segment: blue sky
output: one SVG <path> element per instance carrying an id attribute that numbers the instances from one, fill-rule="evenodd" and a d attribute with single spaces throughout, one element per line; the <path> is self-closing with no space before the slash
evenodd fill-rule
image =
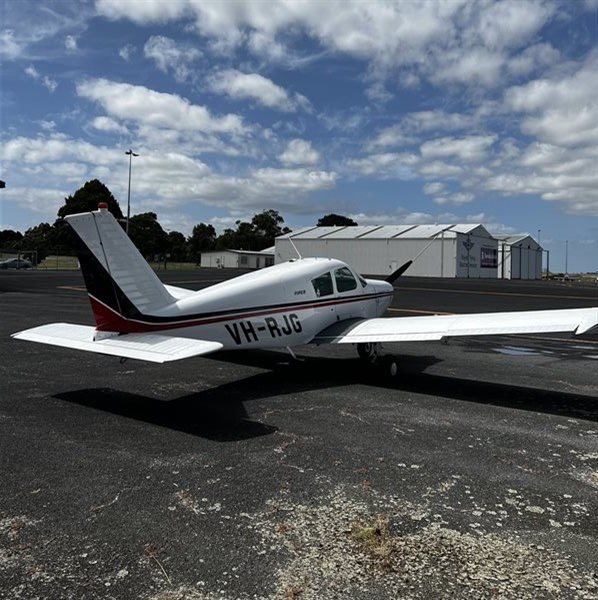
<path id="1" fill-rule="evenodd" d="M 67 2 L 0 0 L 1 118 L 0 178 L 8 182 L 0 197 L 0 228 L 25 229 L 42 221 L 52 222 L 65 197 L 91 178 L 100 178 L 126 206 L 128 161 L 124 153 L 130 146 L 141 155 L 133 163 L 132 212 L 155 211 L 164 227 L 189 233 L 196 222 L 212 222 L 219 230 L 264 209 L 276 208 L 291 228 L 311 224 L 328 211 L 350 215 L 361 224 L 482 222 L 494 233 L 541 232 L 541 242 L 551 253 L 551 270 L 564 269 L 565 240 L 569 240 L 569 270 L 598 270 L 598 0 L 545 0 L 380 2 L 347 0 L 307 1 L 106 0 Z"/>

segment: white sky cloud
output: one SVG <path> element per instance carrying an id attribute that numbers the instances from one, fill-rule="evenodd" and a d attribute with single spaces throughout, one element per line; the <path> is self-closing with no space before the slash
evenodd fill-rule
<path id="1" fill-rule="evenodd" d="M 428 195 L 437 195 L 444 192 L 445 188 L 444 184 L 440 182 L 431 182 L 425 184 L 423 188 L 424 193 Z"/>
<path id="2" fill-rule="evenodd" d="M 442 0 L 390 3 L 349 0 L 308 1 L 300 3 L 270 2 L 266 11 L 261 4 L 246 0 L 235 2 L 195 2 L 191 0 L 126 2 L 119 0 L 96 0 L 97 11 L 111 19 L 126 18 L 141 24 L 162 23 L 183 18 L 192 19 L 199 34 L 211 40 L 212 47 L 220 52 L 229 53 L 243 45 L 261 58 L 277 61 L 289 53 L 279 38 L 290 29 L 304 33 L 328 50 L 370 62 L 378 73 L 397 67 L 413 69 L 438 81 L 456 81 L 495 85 L 513 55 L 555 16 L 556 5 L 542 0 L 504 0 L 499 3 L 472 3 L 465 0 Z M 386 95 L 380 82 L 372 81 L 368 87 L 372 99 L 385 101 Z M 409 75 L 417 80 L 418 76 L 411 71 Z"/>
<path id="3" fill-rule="evenodd" d="M 288 144 L 284 152 L 281 154 L 279 158 L 282 163 L 287 166 L 308 165 L 316 165 L 320 159 L 320 154 L 312 147 L 311 142 L 300 139 L 292 139 Z"/>
<path id="4" fill-rule="evenodd" d="M 526 114 L 521 125 L 522 132 L 534 137 L 539 141 L 571 147 L 582 144 L 598 144 L 598 55 L 593 54 L 585 63 L 564 76 L 560 73 L 554 77 L 534 80 L 526 84 L 508 89 L 505 94 L 505 103 L 508 108 Z"/>
<path id="5" fill-rule="evenodd" d="M 30 65 L 25 69 L 25 73 L 34 80 L 38 81 L 48 89 L 51 93 L 55 91 L 58 85 L 56 81 L 49 77 L 45 75 L 41 75 L 33 65 Z"/>
<path id="6" fill-rule="evenodd" d="M 269 79 L 257 73 L 245 73 L 232 69 L 215 72 L 208 79 L 208 86 L 214 93 L 223 94 L 233 99 L 250 99 L 263 106 L 287 112 L 294 112 L 300 109 L 309 110 L 310 106 L 309 101 L 302 95 L 288 92 Z"/>
<path id="7" fill-rule="evenodd" d="M 114 120 L 108 117 L 100 116 L 93 119 L 90 124 L 93 128 L 100 131 L 126 134 L 128 131 L 126 127 L 118 123 Z"/>
<path id="8" fill-rule="evenodd" d="M 118 53 L 121 58 L 127 62 L 131 61 L 131 57 L 135 54 L 137 50 L 135 46 L 131 44 L 127 44 L 120 48 Z"/>
<path id="9" fill-rule="evenodd" d="M 424 158 L 442 158 L 454 156 L 465 162 L 474 162 L 482 160 L 486 155 L 488 149 L 497 139 L 496 135 L 468 136 L 461 138 L 444 137 L 428 141 L 422 144 L 420 148 L 421 153 Z"/>
<path id="10" fill-rule="evenodd" d="M 458 205 L 466 204 L 472 202 L 474 199 L 474 195 L 470 193 L 461 192 L 457 192 L 457 193 L 435 197 L 434 202 L 439 205 L 449 204 Z"/>
<path id="11" fill-rule="evenodd" d="M 77 38 L 72 35 L 67 35 L 65 38 L 65 47 L 68 52 L 76 52 L 78 49 Z"/>
<path id="12" fill-rule="evenodd" d="M 130 0 L 127 2 L 122 2 L 118 0 L 96 0 L 96 9 L 98 13 L 115 20 L 125 17 L 139 24 L 156 23 L 160 23 L 181 18 L 190 8 L 191 3 L 187 0 L 169 0 L 167 3 L 162 0 Z"/>
<path id="13" fill-rule="evenodd" d="M 20 56 L 23 51 L 23 47 L 15 37 L 13 30 L 5 29 L 0 34 L 0 58 L 7 60 L 13 60 Z"/>
<path id="14" fill-rule="evenodd" d="M 246 130 L 240 116 L 231 114 L 221 117 L 213 117 L 205 106 L 193 105 L 187 100 L 177 95 L 154 91 L 145 87 L 111 81 L 106 79 L 92 79 L 77 84 L 77 95 L 99 103 L 109 114 L 115 117 L 158 127 L 177 129 L 189 129 L 210 132 L 237 134 L 243 134 Z"/>
<path id="15" fill-rule="evenodd" d="M 370 155 L 360 159 L 349 159 L 346 164 L 349 171 L 355 173 L 366 176 L 376 176 L 382 178 L 411 179 L 414 177 L 413 167 L 418 161 L 417 156 L 407 153 L 379 153 Z"/>
<path id="16" fill-rule="evenodd" d="M 217 174 L 203 161 L 178 153 L 140 149 L 140 156 L 134 159 L 132 191 L 137 203 L 135 210 L 141 205 L 156 210 L 171 210 L 189 203 L 196 203 L 234 210 L 244 207 L 247 211 L 264 209 L 264 198 L 268 199 L 268 208 L 283 208 L 288 212 L 301 213 L 304 209 L 298 200 L 310 192 L 332 189 L 336 186 L 337 174 L 331 171 L 318 171 L 305 168 L 263 168 L 251 170 L 244 178 Z M 128 163 L 123 151 L 56 135 L 48 138 L 31 138 L 19 137 L 8 140 L 0 149 L 0 158 L 7 166 L 18 164 L 24 175 L 41 175 L 49 189 L 55 187 L 61 182 L 80 181 L 84 178 L 100 177 L 121 200 L 126 194 L 126 187 Z M 22 198 L 14 191 L 9 194 L 11 200 L 30 209 L 32 194 Z M 55 197 L 51 192 L 44 196 L 48 201 L 36 210 L 54 215 L 61 203 L 48 208 L 49 199 Z"/>
<path id="17" fill-rule="evenodd" d="M 56 218 L 57 211 L 64 202 L 64 198 L 69 194 L 63 190 L 57 189 L 23 187 L 7 188 L 3 192 L 3 200 L 9 201 L 36 213 L 43 215 L 51 222 Z"/>
<path id="18" fill-rule="evenodd" d="M 180 82 L 192 79 L 195 72 L 192 65 L 196 61 L 203 55 L 197 48 L 183 44 L 177 44 L 173 39 L 162 36 L 151 36 L 144 45 L 144 56 L 154 60 L 158 68 L 164 72 L 172 71 L 176 80 Z"/>

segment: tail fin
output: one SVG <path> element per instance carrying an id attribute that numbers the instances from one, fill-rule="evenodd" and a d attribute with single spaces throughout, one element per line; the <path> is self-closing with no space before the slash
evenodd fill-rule
<path id="1" fill-rule="evenodd" d="M 75 231 L 78 256 L 98 330 L 120 331 L 120 323 L 123 317 L 127 319 L 138 318 L 146 312 L 150 312 L 165 306 L 175 301 L 104 204 L 100 204 L 98 211 L 65 216 L 65 218 Z"/>

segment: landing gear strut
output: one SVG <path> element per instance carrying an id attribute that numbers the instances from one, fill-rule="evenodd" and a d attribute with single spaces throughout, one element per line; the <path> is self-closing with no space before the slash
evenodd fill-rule
<path id="1" fill-rule="evenodd" d="M 374 363 L 381 351 L 381 343 L 357 343 L 357 350 L 359 357 L 363 360 Z"/>
<path id="2" fill-rule="evenodd" d="M 360 358 L 370 364 L 381 368 L 389 377 L 394 378 L 398 373 L 398 364 L 396 358 L 392 355 L 384 355 L 382 351 L 382 344 L 378 343 L 357 343 L 357 351 Z"/>

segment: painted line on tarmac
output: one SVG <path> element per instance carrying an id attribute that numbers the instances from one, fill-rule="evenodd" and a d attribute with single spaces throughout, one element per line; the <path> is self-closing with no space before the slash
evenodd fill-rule
<path id="1" fill-rule="evenodd" d="M 598 345 L 598 341 L 583 339 L 581 339 L 577 336 L 573 338 L 569 338 L 547 337 L 529 336 L 509 334 L 502 334 L 508 337 L 515 337 L 520 340 L 525 340 L 550 341 L 562 343 L 564 342 L 568 343 L 572 343 L 580 345 L 590 344 L 594 345 Z"/>
<path id="2" fill-rule="evenodd" d="M 83 286 L 57 286 L 57 289 L 63 289 L 73 291 L 86 291 L 86 288 Z"/>
<path id="3" fill-rule="evenodd" d="M 572 299 L 589 301 L 594 300 L 588 296 L 552 295 L 554 294 L 538 294 L 501 292 L 466 290 L 458 290 L 447 288 L 436 288 L 414 287 L 396 287 L 395 289 L 403 292 L 407 292 L 411 290 L 417 291 L 436 292 L 443 292 L 464 294 L 485 295 L 506 296 L 551 299 Z"/>

